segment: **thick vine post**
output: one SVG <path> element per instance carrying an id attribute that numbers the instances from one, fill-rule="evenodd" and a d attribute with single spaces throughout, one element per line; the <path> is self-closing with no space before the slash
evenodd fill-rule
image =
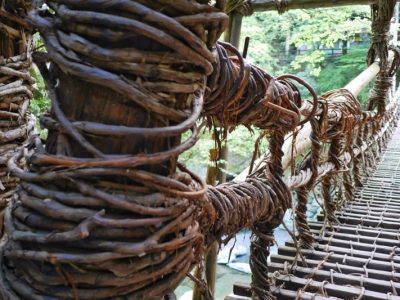
<path id="1" fill-rule="evenodd" d="M 7 160 L 18 151 L 33 129 L 34 121 L 28 113 L 29 102 L 33 95 L 33 89 L 34 79 L 30 76 L 29 71 L 31 64 L 31 59 L 30 52 L 32 44 L 29 24 L 23 19 L 30 7 L 30 1 L 20 1 L 4 0 L 0 2 L 0 210 L 1 220 L 3 220 L 4 208 L 14 193 L 18 181 L 16 177 L 10 176 L 7 170 Z M 4 222 L 0 221 L 1 227 Z"/>
<path id="2" fill-rule="evenodd" d="M 41 32 L 48 53 L 35 53 L 34 59 L 45 80 L 52 103 L 51 112 L 41 117 L 41 125 L 49 131 L 45 147 L 38 138 L 7 162 L 11 173 L 21 179 L 18 194 L 5 211 L 5 233 L 1 248 L 0 296 L 6 299 L 159 299 L 170 294 L 202 257 L 207 246 L 246 227 L 252 227 L 255 231 L 252 244 L 254 280 L 254 298 L 270 299 L 266 266 L 272 230 L 278 225 L 290 203 L 290 192 L 282 180 L 281 149 L 284 135 L 312 117 L 317 107 L 317 97 L 311 87 L 295 76 L 274 77 L 245 61 L 234 47 L 217 41 L 227 25 L 228 19 L 224 12 L 224 1 L 217 1 L 213 6 L 202 0 L 151 1 L 105 0 L 47 0 L 48 11 L 32 11 L 28 21 Z M 272 157 L 266 170 L 259 176 L 250 177 L 243 183 L 230 183 L 208 188 L 199 178 L 177 162 L 177 157 L 197 142 L 199 129 L 197 121 L 202 117 L 211 128 L 215 122 L 227 129 L 241 124 L 259 127 L 270 137 Z M 296 81 L 309 89 L 313 96 L 313 108 L 308 119 L 301 120 L 300 112 L 302 103 Z M 180 136 L 188 130 L 192 133 L 185 140 Z M 21 167 L 23 161 L 29 162 L 28 171 Z"/>

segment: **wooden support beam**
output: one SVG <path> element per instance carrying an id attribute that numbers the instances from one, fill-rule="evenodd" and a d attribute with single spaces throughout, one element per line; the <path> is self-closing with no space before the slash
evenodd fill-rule
<path id="1" fill-rule="evenodd" d="M 365 70 L 349 83 L 348 83 L 344 88 L 348 90 L 356 97 L 360 94 L 363 89 L 366 88 L 369 83 L 376 77 L 380 70 L 379 63 L 374 63 Z M 394 56 L 393 52 L 390 52 L 390 60 L 392 60 Z"/>
<path id="2" fill-rule="evenodd" d="M 351 5 L 370 5 L 376 2 L 373 0 L 286 0 L 286 4 L 284 5 L 285 9 L 289 10 L 298 9 L 305 9 L 318 8 L 331 7 Z M 254 11 L 272 11 L 277 10 L 277 0 L 251 0 L 250 3 Z"/>
<path id="3" fill-rule="evenodd" d="M 243 15 L 240 14 L 236 12 L 235 12 L 230 15 L 230 17 L 229 26 L 226 32 L 224 37 L 225 41 L 230 43 L 234 46 L 239 49 L 240 43 L 241 31 L 242 27 Z"/>
<path id="4" fill-rule="evenodd" d="M 205 269 L 206 281 L 209 289 L 212 295 L 216 294 L 215 293 L 215 289 L 217 277 L 217 259 L 219 248 L 219 242 L 214 242 L 209 248 L 205 258 Z M 218 155 L 218 149 L 209 149 L 209 155 L 210 163 L 207 169 L 206 182 L 207 184 L 215 186 L 217 183 L 217 178 L 221 176 L 222 173 L 219 166 L 217 165 Z M 205 297 L 197 284 L 194 285 L 192 300 L 204 300 Z M 201 270 L 197 266 L 195 273 L 196 278 L 201 280 L 202 278 Z M 219 182 L 226 182 L 220 179 Z"/>

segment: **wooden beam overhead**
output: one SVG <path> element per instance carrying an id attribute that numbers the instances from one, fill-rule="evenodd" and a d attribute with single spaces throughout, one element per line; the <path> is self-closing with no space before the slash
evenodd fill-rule
<path id="1" fill-rule="evenodd" d="M 283 10 L 302 9 L 319 8 L 340 6 L 353 5 L 369 5 L 375 3 L 375 0 L 281 0 L 280 2 L 282 3 L 281 8 Z M 254 11 L 267 11 L 278 10 L 279 1 L 273 0 L 250 0 L 249 2 L 252 7 Z"/>

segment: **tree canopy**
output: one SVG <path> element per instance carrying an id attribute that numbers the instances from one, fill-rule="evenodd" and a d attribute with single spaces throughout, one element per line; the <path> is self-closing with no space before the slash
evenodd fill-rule
<path id="1" fill-rule="evenodd" d="M 361 34 L 369 34 L 371 25 L 369 6 L 350 6 L 327 9 L 299 10 L 290 11 L 281 15 L 275 12 L 265 12 L 257 13 L 243 21 L 242 38 L 247 37 L 251 38 L 249 57 L 253 62 L 275 73 L 295 72 L 307 68 L 311 76 L 318 77 L 325 58 L 321 48 L 334 48 L 339 41 L 350 41 L 359 40 Z M 297 55 L 296 49 L 303 47 L 310 50 Z M 315 15 L 320 16 L 315 19 Z"/>

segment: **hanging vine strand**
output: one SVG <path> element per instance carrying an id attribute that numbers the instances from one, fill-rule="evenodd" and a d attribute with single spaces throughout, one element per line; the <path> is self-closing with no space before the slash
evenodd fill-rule
<path id="1" fill-rule="evenodd" d="M 390 33 L 390 28 L 391 20 L 394 14 L 395 6 L 397 2 L 396 0 L 379 0 L 371 6 L 372 14 L 372 44 L 368 53 L 367 61 L 370 66 L 378 57 L 380 60 L 381 71 L 388 65 L 388 56 Z"/>

